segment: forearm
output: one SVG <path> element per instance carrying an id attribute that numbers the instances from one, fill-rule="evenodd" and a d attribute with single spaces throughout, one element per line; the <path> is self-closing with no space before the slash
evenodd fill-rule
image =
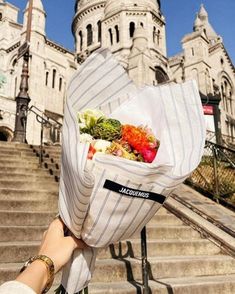
<path id="1" fill-rule="evenodd" d="M 20 282 L 25 284 L 34 290 L 37 294 L 41 294 L 42 292 L 45 288 L 48 278 L 47 268 L 45 264 L 41 261 L 37 260 L 32 263 L 18 276 L 16 280 Z"/>

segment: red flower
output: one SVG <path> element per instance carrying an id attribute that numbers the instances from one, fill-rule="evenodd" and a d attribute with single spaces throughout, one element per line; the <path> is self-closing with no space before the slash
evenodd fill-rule
<path id="1" fill-rule="evenodd" d="M 141 153 L 143 157 L 145 162 L 150 163 L 152 163 L 156 156 L 157 152 L 157 150 L 156 149 L 144 148 L 146 149 L 142 149 Z"/>

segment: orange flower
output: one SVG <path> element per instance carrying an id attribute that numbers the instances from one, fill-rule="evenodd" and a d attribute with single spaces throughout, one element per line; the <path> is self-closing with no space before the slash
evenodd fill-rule
<path id="1" fill-rule="evenodd" d="M 123 125 L 122 128 L 122 140 L 126 141 L 137 151 L 141 153 L 142 150 L 149 147 L 149 142 L 146 136 L 146 133 L 141 129 L 137 127 L 130 125 Z"/>
<path id="2" fill-rule="evenodd" d="M 122 128 L 122 140 L 128 142 L 129 145 L 135 150 L 142 155 L 145 162 L 151 163 L 154 159 L 157 153 L 157 144 L 153 144 L 152 135 L 150 140 L 145 128 L 132 126 L 133 125 L 123 125 Z"/>

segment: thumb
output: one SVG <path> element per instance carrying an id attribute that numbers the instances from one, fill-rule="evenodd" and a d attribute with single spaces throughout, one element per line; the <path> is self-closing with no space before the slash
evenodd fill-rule
<path id="1" fill-rule="evenodd" d="M 73 249 L 84 249 L 88 247 L 85 242 L 80 239 L 78 239 L 74 236 L 69 236 L 65 238 L 69 241 L 66 242 L 69 242 L 68 245 L 70 244 L 71 247 L 73 245 L 74 246 Z"/>
<path id="2" fill-rule="evenodd" d="M 77 248 L 77 244 L 76 239 L 72 236 L 68 236 L 64 238 L 64 243 L 65 243 L 64 245 L 68 248 L 72 248 L 70 249 L 75 250 Z"/>

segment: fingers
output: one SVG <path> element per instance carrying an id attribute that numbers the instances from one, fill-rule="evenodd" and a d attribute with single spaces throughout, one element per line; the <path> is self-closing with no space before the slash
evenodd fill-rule
<path id="1" fill-rule="evenodd" d="M 54 235 L 56 234 L 57 236 L 58 232 L 61 236 L 62 235 L 64 234 L 64 225 L 62 221 L 58 218 L 57 218 L 53 220 L 49 226 L 48 231 L 49 233 L 50 231 L 50 234 Z"/>
<path id="2" fill-rule="evenodd" d="M 47 233 L 49 231 L 47 230 L 45 231 L 44 231 L 42 239 L 42 241 L 44 241 Z"/>
<path id="3" fill-rule="evenodd" d="M 77 247 L 75 248 L 80 249 L 84 249 L 88 247 L 88 245 L 83 241 L 79 239 L 75 239 L 76 245 Z"/>
<path id="4" fill-rule="evenodd" d="M 65 237 L 66 241 L 67 239 L 68 245 L 69 245 L 73 247 L 73 249 L 85 249 L 87 246 L 83 241 L 72 236 Z"/>

